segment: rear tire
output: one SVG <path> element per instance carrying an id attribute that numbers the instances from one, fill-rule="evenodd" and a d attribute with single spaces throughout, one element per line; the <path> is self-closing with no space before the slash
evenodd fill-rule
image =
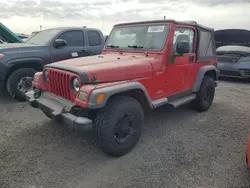
<path id="1" fill-rule="evenodd" d="M 11 97 L 16 99 L 19 101 L 26 101 L 25 93 L 30 89 L 32 88 L 32 83 L 33 77 L 36 72 L 34 69 L 28 68 L 22 68 L 24 69 L 19 69 L 15 71 L 8 77 L 6 85 L 6 88 L 8 92 Z M 23 89 L 22 87 L 23 84 Z"/>
<path id="2" fill-rule="evenodd" d="M 207 111 L 210 107 L 214 99 L 215 91 L 215 83 L 213 78 L 208 76 L 204 76 L 199 90 L 196 94 L 196 99 L 191 103 L 191 107 L 201 112 Z"/>
<path id="3" fill-rule="evenodd" d="M 135 146 L 139 140 L 142 133 L 144 121 L 144 115 L 143 110 L 139 102 L 135 99 L 130 97 L 122 96 L 118 96 L 111 99 L 104 108 L 99 111 L 95 119 L 94 127 L 94 132 L 97 143 L 103 152 L 114 157 L 118 157 L 126 154 L 132 150 Z"/>

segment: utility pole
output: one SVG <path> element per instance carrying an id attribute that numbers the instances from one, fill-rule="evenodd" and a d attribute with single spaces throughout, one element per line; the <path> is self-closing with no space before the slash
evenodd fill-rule
<path id="1" fill-rule="evenodd" d="M 164 16 L 164 20 L 166 20 L 166 16 Z"/>
<path id="2" fill-rule="evenodd" d="M 103 31 L 103 22 L 104 20 L 103 15 L 101 20 L 102 28 L 102 33 Z"/>

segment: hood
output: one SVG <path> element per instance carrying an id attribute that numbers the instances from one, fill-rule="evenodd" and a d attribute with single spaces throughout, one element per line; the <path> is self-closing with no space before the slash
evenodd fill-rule
<path id="1" fill-rule="evenodd" d="M 24 48 L 37 46 L 39 45 L 24 43 L 8 43 L 6 44 L 0 44 L 0 49 L 1 51 L 15 48 Z"/>
<path id="2" fill-rule="evenodd" d="M 216 46 L 217 48 L 221 46 L 230 45 L 234 45 L 250 47 L 250 32 L 249 30 L 239 29 L 222 29 L 224 30 L 219 30 L 215 31 L 215 36 Z"/>
<path id="3" fill-rule="evenodd" d="M 47 65 L 53 67 L 54 64 L 56 67 L 65 69 L 73 67 L 78 69 L 81 73 L 82 72 L 88 73 L 87 74 L 90 79 L 94 74 L 95 75 L 97 82 L 120 81 L 125 80 L 136 79 L 153 76 L 153 69 L 151 63 L 151 61 L 155 59 L 143 56 L 120 55 L 112 54 L 107 54 L 105 55 L 99 55 L 86 57 L 67 60 L 54 63 Z"/>
<path id="4" fill-rule="evenodd" d="M 250 54 L 250 47 L 241 46 L 233 45 L 228 45 L 226 46 L 221 46 L 218 48 L 216 50 L 217 53 L 227 53 L 242 54 Z"/>
<path id="5" fill-rule="evenodd" d="M 237 63 L 241 63 L 245 64 L 245 63 L 249 64 L 250 60 L 250 47 L 240 46 L 233 45 L 230 45 L 226 46 L 222 46 L 216 49 L 218 64 L 223 63 L 233 63 L 233 64 Z"/>
<path id="6" fill-rule="evenodd" d="M 8 43 L 23 43 L 23 41 L 8 28 L 4 25 L 5 24 L 0 23 L 0 40 L 1 38 Z"/>
<path id="7" fill-rule="evenodd" d="M 21 43 L 13 43 L 9 44 L 0 44 L 0 53 L 2 53 L 5 55 L 4 59 L 1 60 L 6 61 L 13 59 L 19 58 L 34 57 L 41 57 L 42 54 L 46 54 L 49 52 L 47 52 L 48 50 L 46 46 L 42 46 L 33 44 Z"/>

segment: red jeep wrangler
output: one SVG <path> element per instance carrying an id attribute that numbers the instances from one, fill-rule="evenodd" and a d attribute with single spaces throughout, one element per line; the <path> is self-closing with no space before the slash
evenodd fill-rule
<path id="1" fill-rule="evenodd" d="M 75 130 L 82 127 L 92 125 L 99 147 L 106 153 L 113 156 L 120 156 L 126 154 L 135 147 L 142 133 L 144 121 L 144 112 L 148 109 L 153 109 L 163 105 L 170 105 L 175 108 L 188 103 L 200 112 L 208 110 L 214 98 L 218 75 L 216 64 L 214 30 L 199 25 L 195 22 L 180 22 L 172 20 L 159 20 L 119 24 L 114 26 L 101 55 L 67 60 L 46 65 L 43 71 L 35 74 L 33 82 L 34 90 L 27 93 L 26 95 L 30 105 L 41 110 L 50 118 L 69 125 Z"/>

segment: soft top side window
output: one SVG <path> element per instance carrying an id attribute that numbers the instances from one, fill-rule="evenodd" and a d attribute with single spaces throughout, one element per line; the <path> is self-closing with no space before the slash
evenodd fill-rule
<path id="1" fill-rule="evenodd" d="M 179 42 L 180 42 L 184 41 L 189 43 L 189 53 L 193 53 L 194 51 L 194 43 L 195 33 L 193 29 L 192 28 L 182 27 L 181 27 L 177 26 L 174 35 L 173 44 L 173 48 L 174 52 L 176 51 L 176 47 L 178 43 Z"/>
<path id="2" fill-rule="evenodd" d="M 214 36 L 213 32 L 204 30 L 203 29 L 199 29 L 199 40 L 197 54 L 197 61 L 210 61 L 215 59 L 215 54 L 216 56 L 215 49 L 215 45 Z"/>

